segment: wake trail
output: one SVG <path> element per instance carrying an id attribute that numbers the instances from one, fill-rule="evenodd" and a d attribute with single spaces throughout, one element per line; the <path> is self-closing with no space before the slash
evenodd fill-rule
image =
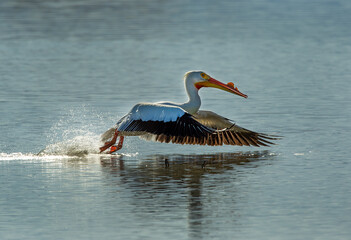
<path id="1" fill-rule="evenodd" d="M 38 155 L 56 155 L 77 156 L 84 156 L 90 154 L 98 154 L 99 152 L 99 147 L 103 144 L 100 140 L 100 136 L 94 135 L 96 136 L 77 136 L 71 139 L 66 140 L 56 143 L 50 144 L 38 153 Z"/>
<path id="2" fill-rule="evenodd" d="M 101 139 L 101 133 L 105 132 L 109 127 L 113 126 L 116 118 L 110 113 L 100 114 L 88 106 L 83 105 L 75 108 L 67 109 L 62 113 L 62 117 L 58 119 L 46 133 L 46 142 L 43 149 L 38 152 L 32 152 L 28 153 L 18 152 L 8 153 L 4 152 L 0 152 L 0 160 L 48 160 L 79 158 L 87 158 L 101 156 L 107 156 L 107 154 L 100 154 L 99 148 L 104 145 Z M 126 143 L 123 148 L 128 151 L 135 150 L 129 148 Z M 124 154 L 118 153 L 119 155 L 123 155 L 129 156 L 130 154 L 134 156 L 135 153 L 128 153 Z"/>
<path id="3" fill-rule="evenodd" d="M 65 140 L 47 145 L 46 147 L 37 153 L 24 153 L 20 152 L 8 153 L 0 153 L 0 160 L 46 160 L 65 159 L 81 157 L 86 157 L 89 155 L 95 155 L 99 153 L 99 146 L 101 146 L 100 136 L 96 135 L 85 135 L 83 136 L 77 136 L 71 139 Z"/>

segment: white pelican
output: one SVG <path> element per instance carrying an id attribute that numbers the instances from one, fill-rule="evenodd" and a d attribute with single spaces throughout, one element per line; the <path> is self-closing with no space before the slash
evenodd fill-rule
<path id="1" fill-rule="evenodd" d="M 247 98 L 247 95 L 242 93 L 230 82 L 226 84 L 216 80 L 202 71 L 191 71 L 186 73 L 184 77 L 185 87 L 189 100 L 185 103 L 180 104 L 169 102 L 145 103 L 139 103 L 134 106 L 131 111 L 121 118 L 114 127 L 105 132 L 101 137 L 102 141 L 107 141 L 100 149 L 100 153 L 110 148 L 109 153 L 112 153 L 122 148 L 123 144 L 124 136 L 141 136 L 145 139 L 168 143 L 208 145 L 215 146 L 221 145 L 260 146 L 260 145 L 267 146 L 274 143 L 268 141 L 278 139 L 266 134 L 259 133 L 240 127 L 228 119 L 210 111 L 203 111 L 199 110 L 201 102 L 198 92 L 201 87 L 210 87 L 217 88 Z M 115 144 L 118 136 L 120 139 L 116 146 Z"/>

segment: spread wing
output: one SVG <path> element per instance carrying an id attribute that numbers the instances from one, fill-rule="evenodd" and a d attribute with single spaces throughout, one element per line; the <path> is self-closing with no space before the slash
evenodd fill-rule
<path id="1" fill-rule="evenodd" d="M 279 139 L 278 137 L 256 132 L 240 127 L 228 119 L 210 111 L 199 111 L 193 115 L 188 113 L 179 107 L 161 104 L 143 103 L 134 106 L 130 112 L 118 121 L 116 127 L 108 130 L 102 136 L 102 140 L 105 141 L 112 137 L 116 128 L 120 131 L 121 135 L 129 135 L 140 136 L 144 139 L 167 143 L 207 145 L 214 146 L 222 145 L 257 146 L 268 146 L 275 143 L 270 141 Z"/>
<path id="2" fill-rule="evenodd" d="M 270 141 L 279 139 L 279 137 L 272 136 L 265 134 L 252 131 L 241 127 L 237 125 L 228 119 L 210 111 L 199 111 L 193 115 L 194 119 L 202 125 L 215 130 L 217 130 L 211 133 L 207 133 L 206 136 L 202 136 L 198 137 L 194 136 L 179 137 L 177 138 L 169 136 L 163 134 L 146 136 L 146 140 L 152 140 L 160 142 L 183 144 L 190 144 L 207 145 L 214 146 L 223 145 L 256 146 L 256 147 L 263 146 L 268 146 L 275 143 Z"/>

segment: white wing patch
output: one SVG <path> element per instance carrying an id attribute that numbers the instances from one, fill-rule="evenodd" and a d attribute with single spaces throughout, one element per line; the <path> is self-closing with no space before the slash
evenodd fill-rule
<path id="1" fill-rule="evenodd" d="M 117 123 L 119 131 L 122 131 L 129 126 L 130 122 L 135 120 L 148 121 L 157 121 L 166 123 L 167 122 L 174 122 L 185 114 L 185 111 L 181 108 L 176 106 L 172 106 L 155 103 L 140 103 L 135 105 L 127 115 L 126 115 Z"/>
<path id="2" fill-rule="evenodd" d="M 152 121 L 162 121 L 164 122 L 175 121 L 180 117 L 184 115 L 185 111 L 179 107 L 175 106 L 172 106 L 154 103 L 140 103 L 136 105 L 135 105 L 130 112 L 131 116 L 133 120 Z"/>

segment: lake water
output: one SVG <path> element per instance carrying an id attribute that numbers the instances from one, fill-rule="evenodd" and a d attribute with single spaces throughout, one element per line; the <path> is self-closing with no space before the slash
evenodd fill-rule
<path id="1" fill-rule="evenodd" d="M 159 1 L 77 1 L 36 1 L 4 0 L 0 5 L 0 239 L 351 239 L 351 163 L 350 153 L 351 131 L 351 4 L 348 0 L 278 1 L 263 0 L 259 1 Z M 187 146 L 146 142 L 136 137 L 127 137 L 123 148 L 116 155 L 98 154 L 99 135 L 111 126 L 136 103 L 166 100 L 178 102 L 186 101 L 182 78 L 185 71 L 200 69 L 223 82 L 232 81 L 249 99 L 243 98 L 213 89 L 201 89 L 202 107 L 235 120 L 238 125 L 255 131 L 284 136 L 271 148 Z M 170 166 L 164 165 L 167 157 Z"/>

